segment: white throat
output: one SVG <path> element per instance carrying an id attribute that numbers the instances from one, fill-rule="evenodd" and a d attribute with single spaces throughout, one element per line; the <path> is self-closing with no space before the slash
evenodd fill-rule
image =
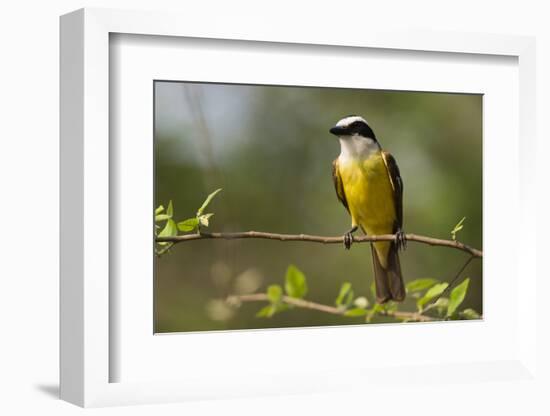
<path id="1" fill-rule="evenodd" d="M 368 159 L 372 155 L 380 151 L 382 149 L 376 140 L 356 135 L 351 135 L 349 136 L 340 136 L 339 138 L 341 149 L 340 158 L 344 160 L 349 159 Z"/>

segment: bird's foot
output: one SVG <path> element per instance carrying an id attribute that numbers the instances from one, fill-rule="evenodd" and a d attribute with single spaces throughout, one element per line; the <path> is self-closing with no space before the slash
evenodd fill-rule
<path id="1" fill-rule="evenodd" d="M 354 240 L 353 238 L 353 234 L 350 232 L 349 232 L 344 235 L 344 246 L 346 250 L 349 250 Z"/>
<path id="2" fill-rule="evenodd" d="M 395 234 L 396 240 L 395 240 L 398 250 L 405 250 L 407 245 L 407 242 L 405 234 L 400 228 Z"/>
<path id="3" fill-rule="evenodd" d="M 352 244 L 354 241 L 353 233 L 357 230 L 358 227 L 356 226 L 354 227 L 346 233 L 344 234 L 343 241 L 345 249 L 348 250 L 350 249 Z"/>

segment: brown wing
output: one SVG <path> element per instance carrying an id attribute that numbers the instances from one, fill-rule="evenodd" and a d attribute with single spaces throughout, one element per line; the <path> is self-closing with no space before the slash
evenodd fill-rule
<path id="1" fill-rule="evenodd" d="M 338 164 L 338 159 L 335 159 L 332 164 L 332 176 L 337 196 L 340 201 L 349 212 L 348 204 L 346 198 L 342 181 L 339 173 Z"/>
<path id="2" fill-rule="evenodd" d="M 394 198 L 394 203 L 397 217 L 394 232 L 403 228 L 403 183 L 397 163 L 394 157 L 389 153 L 384 151 L 382 154 L 390 179 L 392 185 Z"/>

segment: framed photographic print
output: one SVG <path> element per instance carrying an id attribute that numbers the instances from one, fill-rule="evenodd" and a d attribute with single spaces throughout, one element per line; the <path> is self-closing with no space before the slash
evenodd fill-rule
<path id="1" fill-rule="evenodd" d="M 322 31 L 308 34 L 251 26 L 246 35 L 234 34 L 227 23 L 206 28 L 188 18 L 166 14 L 87 9 L 61 17 L 61 244 L 61 397 L 82 407 L 266 395 L 350 391 L 379 395 L 388 394 L 388 385 L 404 393 L 426 385 L 457 383 L 465 391 L 481 383 L 536 384 L 536 323 L 529 319 L 526 305 L 535 305 L 537 272 L 529 241 L 534 239 L 535 217 L 526 214 L 534 203 L 527 150 L 534 142 L 534 41 L 529 38 L 475 34 L 378 33 L 339 33 L 328 39 Z M 517 218 L 522 230 L 515 245 L 507 244 L 507 218 Z"/>

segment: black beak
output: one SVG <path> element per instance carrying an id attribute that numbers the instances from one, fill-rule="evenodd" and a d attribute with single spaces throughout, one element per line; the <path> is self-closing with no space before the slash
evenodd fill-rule
<path id="1" fill-rule="evenodd" d="M 334 126 L 328 131 L 332 134 L 337 136 L 341 136 L 346 134 L 347 132 L 345 128 L 338 126 Z"/>

